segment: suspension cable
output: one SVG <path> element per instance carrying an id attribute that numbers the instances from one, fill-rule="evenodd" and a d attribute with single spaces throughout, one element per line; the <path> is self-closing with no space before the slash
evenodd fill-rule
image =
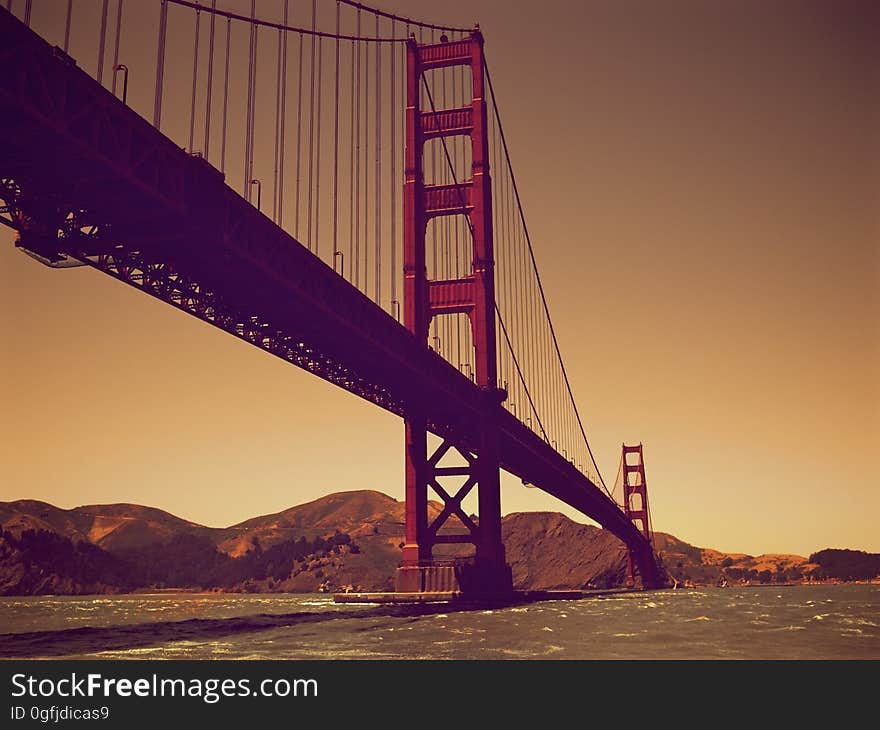
<path id="1" fill-rule="evenodd" d="M 195 123 L 196 100 L 197 92 L 198 68 L 199 42 L 200 38 L 200 25 L 201 9 L 196 9 L 194 49 L 193 54 L 193 72 L 191 102 L 191 113 L 189 143 L 188 149 L 191 154 L 193 152 Z"/>
<path id="2" fill-rule="evenodd" d="M 371 13 L 377 16 L 381 16 L 391 20 L 403 22 L 409 25 L 417 26 L 421 28 L 425 28 L 455 32 L 469 32 L 474 29 L 437 25 L 415 20 L 362 4 L 353 0 L 338 0 L 345 4 Z"/>
<path id="3" fill-rule="evenodd" d="M 207 78 L 205 125 L 204 148 L 204 155 L 205 159 L 209 159 L 210 153 L 210 130 L 212 105 L 213 73 L 215 41 L 215 25 L 216 15 L 212 13 L 209 28 L 209 40 Z M 216 0 L 212 0 L 212 9 L 216 9 Z"/>
<path id="4" fill-rule="evenodd" d="M 334 168 L 333 191 L 333 267 L 335 272 L 337 265 L 336 261 L 339 252 L 338 247 L 338 189 L 339 167 L 339 104 L 340 72 L 340 42 L 337 38 L 335 42 L 335 93 L 334 116 Z M 336 6 L 336 35 L 339 36 L 340 26 L 340 14 L 341 8 L 338 0 Z M 339 273 L 344 276 L 343 272 Z"/>
<path id="5" fill-rule="evenodd" d="M 284 173 L 286 129 L 286 106 L 288 51 L 288 31 L 283 29 L 282 60 L 280 115 L 281 119 L 280 136 L 278 156 L 279 160 L 278 205 L 277 223 L 281 228 L 283 221 Z M 284 0 L 283 11 L 283 19 L 286 27 L 288 16 L 289 4 L 288 0 Z"/>
<path id="6" fill-rule="evenodd" d="M 294 234 L 298 241 L 300 237 L 299 232 L 301 189 L 301 170 L 302 126 L 302 116 L 303 62 L 303 48 L 304 36 L 301 30 L 299 36 L 298 90 L 297 113 L 297 134 L 296 157 L 296 186 L 295 201 Z"/>
<path id="7" fill-rule="evenodd" d="M 227 19 L 226 40 L 226 51 L 224 81 L 223 111 L 222 124 L 221 159 L 221 172 L 225 174 L 225 162 L 226 152 L 227 130 L 228 94 L 229 86 L 230 51 L 231 29 L 231 19 Z"/>
<path id="8" fill-rule="evenodd" d="M 319 245 L 320 241 L 319 232 L 319 228 L 321 205 L 320 189 L 321 173 L 321 161 L 322 105 L 323 93 L 321 92 L 322 86 L 323 54 L 322 44 L 324 39 L 319 37 L 318 40 L 318 69 L 317 73 L 318 97 L 318 103 L 316 133 L 315 180 L 315 230 L 314 234 L 315 240 L 314 253 L 319 256 Z"/>
<path id="9" fill-rule="evenodd" d="M 354 85 L 355 89 L 353 100 L 355 111 L 354 129 L 355 135 L 355 143 L 353 147 L 355 162 L 355 170 L 353 175 L 354 187 L 355 213 L 353 218 L 354 232 L 354 265 L 352 282 L 356 288 L 360 288 L 360 202 L 361 198 L 360 187 L 360 169 L 361 153 L 360 149 L 361 127 L 361 47 L 359 42 L 355 43 L 356 59 L 354 75 L 355 79 Z M 360 36 L 361 28 L 361 9 L 357 10 L 357 32 Z"/>
<path id="10" fill-rule="evenodd" d="M 117 76 L 116 69 L 119 63 L 119 55 L 121 31 L 121 27 L 123 4 L 123 0 L 117 0 L 116 26 L 114 48 L 112 87 L 112 93 L 116 95 Z"/>
<path id="11" fill-rule="evenodd" d="M 160 129 L 161 121 L 161 114 L 164 86 L 164 67 L 167 29 L 167 22 L 168 0 L 162 0 L 161 4 L 157 56 L 156 86 L 154 100 L 154 117 L 153 124 L 156 129 Z"/>
<path id="12" fill-rule="evenodd" d="M 390 292 L 392 315 L 396 303 L 398 313 L 395 318 L 399 320 L 399 304 L 397 300 L 396 282 L 397 278 L 396 261 L 396 195 L 397 185 L 393 183 L 396 179 L 396 119 L 397 115 L 396 106 L 395 57 L 398 49 L 392 47 L 390 56 L 390 77 L 389 81 L 390 91 L 390 162 L 392 183 L 391 188 L 390 231 L 391 258 L 390 262 L 391 272 Z M 392 18 L 391 25 L 392 36 L 394 34 L 396 21 Z"/>
<path id="13" fill-rule="evenodd" d="M 610 494 L 598 466 L 586 435 L 585 429 L 576 404 L 562 357 L 555 331 L 550 315 L 545 294 L 538 269 L 519 194 L 510 158 L 509 150 L 504 133 L 488 66 L 484 61 L 486 77 L 498 126 L 519 213 L 539 291 L 550 330 L 554 347 L 564 380 L 567 391 L 576 417 L 577 423 L 600 482 L 606 493 Z"/>
<path id="14" fill-rule="evenodd" d="M 272 219 L 278 225 L 278 212 L 279 204 L 278 200 L 279 182 L 279 161 L 281 113 L 282 44 L 284 31 L 279 30 L 277 38 L 276 61 L 276 78 L 274 148 L 273 175 L 273 200 Z"/>
<path id="15" fill-rule="evenodd" d="M 251 21 L 250 29 L 249 65 L 248 70 L 248 88 L 246 118 L 245 154 L 243 190 L 246 201 L 251 202 L 251 181 L 253 177 L 252 159 L 253 127 L 254 123 L 256 60 L 257 39 L 256 35 L 258 26 Z M 251 17 L 255 19 L 256 9 L 256 0 L 251 0 Z"/>
<path id="16" fill-rule="evenodd" d="M 381 45 L 376 44 L 376 126 L 377 144 L 375 154 L 376 163 L 375 174 L 375 192 L 377 204 L 375 229 L 376 233 L 376 240 L 375 283 L 375 302 L 381 306 L 381 273 L 382 269 L 381 248 L 382 201 L 381 190 L 381 164 L 382 142 L 382 127 L 381 110 L 382 106 L 381 81 Z M 379 17 L 377 13 L 375 20 L 375 33 L 378 38 L 380 28 Z"/>
<path id="17" fill-rule="evenodd" d="M 308 173 L 307 216 L 306 241 L 310 251 L 313 250 L 312 240 L 313 200 L 314 151 L 315 140 L 314 136 L 315 118 L 315 98 L 316 44 L 318 39 L 312 34 L 311 41 L 310 109 L 309 118 L 309 150 Z M 317 8 L 317 0 L 312 0 L 312 30 L 316 28 Z M 315 250 L 317 245 L 315 240 Z"/>
<path id="18" fill-rule="evenodd" d="M 233 20 L 237 20 L 276 30 L 284 30 L 301 33 L 306 35 L 346 40 L 391 43 L 405 43 L 407 38 L 377 38 L 370 36 L 364 36 L 340 35 L 325 31 L 303 27 L 292 26 L 281 23 L 254 18 L 232 12 L 219 9 L 210 9 L 188 0 L 163 0 L 161 1 L 196 10 L 200 8 L 205 12 L 209 12 Z"/>
<path id="19" fill-rule="evenodd" d="M 494 308 L 500 322 L 518 374 L 534 414 L 546 439 L 546 432 L 537 411 L 513 349 L 503 319 L 496 302 L 494 302 Z M 441 134 L 440 137 L 447 162 L 452 173 L 453 181 L 459 196 L 460 204 L 465 205 L 464 195 L 453 166 L 446 143 L 445 136 Z M 434 123 L 438 130 L 443 130 L 433 99 L 431 92 L 423 72 L 421 77 L 434 117 Z M 472 222 L 467 216 L 467 223 L 473 239 L 475 235 Z"/>
<path id="20" fill-rule="evenodd" d="M 66 54 L 69 50 L 69 45 L 71 25 L 73 0 L 68 0 L 65 25 L 64 47 L 63 49 Z M 8 10 L 11 4 L 11 0 L 7 4 L 7 8 Z"/>
<path id="21" fill-rule="evenodd" d="M 100 29 L 99 40 L 98 63 L 96 79 L 99 85 L 102 85 L 106 36 L 107 20 L 109 0 L 103 0 L 102 5 L 101 24 Z M 30 2 L 28 1 L 25 22 L 29 27 Z"/>

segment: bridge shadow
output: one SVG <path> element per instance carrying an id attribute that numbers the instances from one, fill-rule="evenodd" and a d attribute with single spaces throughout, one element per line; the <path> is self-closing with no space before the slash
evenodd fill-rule
<path id="1" fill-rule="evenodd" d="M 477 604 L 460 605 L 445 603 L 432 603 L 417 605 L 378 606 L 371 608 L 342 608 L 338 610 L 315 612 L 297 612 L 281 614 L 258 614 L 225 618 L 188 619 L 179 621 L 148 622 L 100 627 L 83 627 L 31 632 L 0 634 L 0 659 L 53 658 L 102 652 L 147 648 L 178 641 L 205 642 L 228 636 L 258 633 L 286 627 L 359 619 L 396 618 L 415 620 L 420 617 L 453 612 L 484 610 L 487 605 Z"/>

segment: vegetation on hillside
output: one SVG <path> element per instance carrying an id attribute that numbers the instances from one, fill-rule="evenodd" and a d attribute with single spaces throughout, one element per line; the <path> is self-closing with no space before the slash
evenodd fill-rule
<path id="1" fill-rule="evenodd" d="M 278 581 L 286 579 L 294 571 L 328 556 L 344 552 L 357 554 L 360 550 L 347 533 L 338 532 L 327 538 L 286 540 L 263 550 L 258 540 L 254 538 L 252 549 L 240 557 L 233 557 L 218 550 L 215 544 L 205 537 L 183 533 L 177 534 L 168 542 L 110 552 L 88 542 L 75 542 L 59 534 L 43 530 L 26 530 L 17 536 L 9 531 L 0 531 L 0 568 L 5 568 L 0 593 L 17 594 L 61 592 L 83 593 L 87 592 L 128 591 L 144 588 L 245 588 L 253 581 Z"/>
<path id="2" fill-rule="evenodd" d="M 880 554 L 873 554 L 862 551 L 843 549 L 825 549 L 811 555 L 809 559 L 811 563 L 817 563 L 821 568 L 820 577 L 845 581 L 868 580 L 880 576 Z"/>
<path id="3" fill-rule="evenodd" d="M 261 592 L 366 591 L 392 590 L 404 532 L 404 504 L 376 490 L 359 490 L 328 495 L 312 502 L 225 528 L 207 528 L 152 508 L 129 504 L 97 505 L 64 510 L 45 503 L 28 500 L 0 504 L 0 595 L 112 593 L 140 590 L 185 589 Z M 559 513 L 535 512 L 510 514 L 503 519 L 502 536 L 517 589 L 611 588 L 626 584 L 626 547 L 607 530 L 574 522 Z M 659 560 L 678 585 L 767 585 L 819 580 L 865 580 L 880 575 L 880 556 L 853 550 L 821 550 L 808 558 L 785 554 L 749 556 L 696 547 L 668 534 L 655 532 L 654 541 Z M 439 514 L 440 504 L 429 504 Z"/>

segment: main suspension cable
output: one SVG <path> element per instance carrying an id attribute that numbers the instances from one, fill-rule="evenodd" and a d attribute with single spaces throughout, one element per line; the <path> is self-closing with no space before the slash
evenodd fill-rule
<path id="1" fill-rule="evenodd" d="M 580 415 L 577 408 L 552 321 L 550 317 L 547 301 L 539 273 L 518 190 L 510 158 L 509 150 L 504 133 L 488 66 L 485 63 L 485 72 L 494 110 L 517 205 L 539 291 L 550 330 L 554 347 L 564 380 L 568 395 L 576 417 L 577 423 L 600 482 L 605 492 L 611 496 L 591 449 Z"/>

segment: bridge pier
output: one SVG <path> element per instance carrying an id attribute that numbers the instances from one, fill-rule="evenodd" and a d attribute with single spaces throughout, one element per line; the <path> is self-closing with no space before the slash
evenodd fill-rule
<path id="1" fill-rule="evenodd" d="M 500 474 L 496 451 L 491 449 L 492 435 L 484 439 L 485 450 L 477 455 L 446 438 L 429 456 L 427 448 L 427 430 L 425 422 L 407 420 L 406 425 L 406 524 L 402 560 L 396 574 L 395 589 L 397 593 L 447 593 L 474 596 L 506 595 L 512 591 L 511 571 L 505 560 L 505 551 L 501 536 Z M 444 558 L 434 557 L 435 545 L 473 544 L 476 550 L 473 555 Z M 475 487 L 478 491 L 479 518 L 466 514 L 461 503 Z M 442 500 L 442 509 L 430 520 L 429 490 Z M 440 482 L 441 478 L 455 478 L 459 484 L 454 491 Z M 448 523 L 453 516 L 461 526 Z M 455 457 L 456 465 L 446 465 Z"/>

